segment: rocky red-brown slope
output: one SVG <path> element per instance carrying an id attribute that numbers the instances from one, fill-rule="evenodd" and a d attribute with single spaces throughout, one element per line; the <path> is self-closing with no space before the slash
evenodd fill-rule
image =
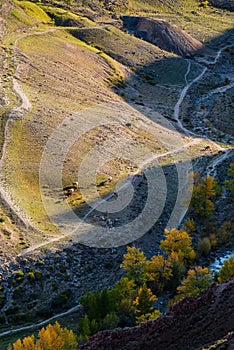
<path id="1" fill-rule="evenodd" d="M 161 20 L 157 20 L 145 17 L 123 16 L 123 23 L 124 27 L 128 29 L 132 33 L 141 38 L 157 46 L 161 49 L 170 52 L 183 56 L 189 55 L 195 51 L 202 49 L 203 47 L 202 43 L 197 40 L 188 34 L 177 26 Z"/>
<path id="2" fill-rule="evenodd" d="M 212 285 L 207 291 L 197 298 L 187 298 L 176 304 L 168 314 L 163 316 L 156 320 L 148 322 L 139 326 L 124 330 L 102 331 L 91 337 L 90 341 L 79 347 L 79 350 L 138 350 L 142 349 L 153 350 L 196 350 L 201 349 L 207 344 L 211 344 L 220 339 L 226 337 L 228 333 L 234 331 L 234 307 L 233 303 L 234 289 L 234 276 L 230 281 L 221 285 Z M 232 335 L 228 334 L 229 341 L 220 348 L 227 349 L 232 349 L 233 341 Z"/>

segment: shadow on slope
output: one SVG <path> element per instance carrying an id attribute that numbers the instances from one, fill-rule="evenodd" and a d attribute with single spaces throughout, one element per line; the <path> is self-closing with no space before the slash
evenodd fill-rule
<path id="1" fill-rule="evenodd" d="M 234 86 L 234 29 L 225 32 L 221 35 L 204 44 L 211 49 L 207 57 L 200 49 L 192 51 L 192 57 L 185 59 L 179 56 L 165 57 L 158 59 L 153 62 L 141 66 L 136 69 L 136 75 L 130 75 L 126 82 L 127 86 L 122 94 L 128 103 L 139 109 L 144 114 L 144 107 L 152 109 L 158 112 L 176 123 L 180 119 L 185 128 L 180 128 L 180 132 L 184 133 L 193 137 L 203 137 L 211 140 L 220 142 L 228 145 L 233 143 L 234 130 L 233 126 L 234 120 L 234 107 L 232 101 Z"/>

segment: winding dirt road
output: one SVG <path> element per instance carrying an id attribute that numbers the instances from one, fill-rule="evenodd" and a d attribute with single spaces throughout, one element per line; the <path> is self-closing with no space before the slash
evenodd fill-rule
<path id="1" fill-rule="evenodd" d="M 215 175 L 215 170 L 218 165 L 232 153 L 232 150 L 228 149 L 228 150 L 221 147 L 207 137 L 196 134 L 184 127 L 180 119 L 180 111 L 181 105 L 191 86 L 202 79 L 208 70 L 206 66 L 199 75 L 190 82 L 188 82 L 188 76 L 191 71 L 191 62 L 188 60 L 188 68 L 184 77 L 186 85 L 184 87 L 181 92 L 178 100 L 174 108 L 174 118 L 177 122 L 178 128 L 182 130 L 186 135 L 195 137 L 197 138 L 183 147 L 188 147 L 197 143 L 200 142 L 201 138 L 215 144 L 218 148 L 224 152 L 224 153 L 216 157 L 209 163 L 210 169 L 206 173 Z M 0 170 L 6 153 L 6 149 L 9 138 L 8 132 L 9 124 L 14 117 L 15 113 L 27 112 L 32 108 L 29 100 L 18 81 L 13 76 L 13 86 L 16 93 L 20 98 L 22 102 L 20 107 L 17 107 L 13 109 L 8 119 L 5 130 L 5 139 L 2 157 L 0 161 Z M 80 304 L 62 313 L 55 315 L 48 319 L 38 323 L 8 330 L 4 332 L 0 333 L 0 337 L 2 337 L 11 334 L 15 334 L 22 331 L 38 328 L 60 317 L 67 315 L 76 311 L 80 308 Z M 26 225 L 32 227 L 32 223 L 28 221 L 26 217 L 22 216 L 22 211 L 18 209 L 15 203 L 13 203 L 1 185 L 0 189 L 1 195 Z M 41 248 L 53 242 L 57 242 L 65 236 L 63 235 L 52 239 L 45 243 L 32 246 L 20 255 L 28 254 L 33 251 Z M 213 62 L 203 60 L 203 63 L 216 64 L 221 56 L 222 52 L 226 47 L 219 49 Z M 103 200 L 96 203 L 96 207 L 92 209 L 83 217 L 83 223 L 91 213 L 101 204 Z M 173 152 L 167 152 L 157 157 L 162 157 L 179 151 L 177 149 Z M 221 92 L 226 92 L 225 87 L 223 87 Z M 47 31 L 43 33 L 38 33 L 41 35 L 46 33 Z M 36 34 L 27 34 L 31 36 Z M 229 84 L 226 89 L 230 88 Z"/>
<path id="2" fill-rule="evenodd" d="M 81 305 L 79 304 L 64 312 L 56 315 L 48 319 L 35 324 L 30 325 L 17 328 L 13 329 L 0 333 L 0 337 L 3 337 L 9 335 L 18 333 L 22 331 L 29 330 L 41 327 L 47 324 L 52 321 L 65 316 L 74 312 L 75 312 L 81 308 Z"/>
<path id="3" fill-rule="evenodd" d="M 185 80 L 187 83 L 181 92 L 180 97 L 175 106 L 174 111 L 174 119 L 176 120 L 179 127 L 186 135 L 190 136 L 199 137 L 204 139 L 215 145 L 222 153 L 213 158 L 208 165 L 207 170 L 207 176 L 211 176 L 216 177 L 217 174 L 216 167 L 220 164 L 226 159 L 233 153 L 233 149 L 229 149 L 222 147 L 208 137 L 191 131 L 184 127 L 180 119 L 180 108 L 183 101 L 190 87 L 194 84 L 201 80 L 208 71 L 208 69 L 206 66 L 200 74 L 200 75 L 195 78 L 190 82 L 187 81 L 187 77 L 191 70 L 191 63 L 192 62 L 188 61 L 188 67 L 187 71 L 185 75 Z M 215 65 L 220 58 L 223 51 L 228 48 L 234 47 L 234 45 L 227 45 L 219 50 L 214 60 L 210 61 L 203 59 L 202 62 L 208 64 Z M 222 92 L 223 93 L 234 86 L 233 82 L 229 84 L 218 88 L 211 91 L 210 94 L 214 94 Z"/>

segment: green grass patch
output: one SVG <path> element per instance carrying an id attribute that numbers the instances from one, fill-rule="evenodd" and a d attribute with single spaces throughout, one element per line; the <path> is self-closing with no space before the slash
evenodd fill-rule
<path id="1" fill-rule="evenodd" d="M 22 1 L 14 0 L 14 2 L 16 6 L 11 12 L 12 15 L 19 21 L 28 26 L 34 25 L 38 23 L 51 23 L 51 18 L 37 5 L 36 4 L 29 1 Z"/>
<path id="2" fill-rule="evenodd" d="M 17 121 L 11 129 L 11 136 L 13 141 L 9 146 L 7 152 L 7 157 L 4 168 L 4 173 L 14 198 L 17 198 L 17 203 L 32 219 L 35 224 L 43 230 L 56 232 L 55 226 L 49 221 L 46 213 L 40 198 L 40 192 L 38 180 L 38 174 L 31 170 L 38 162 L 36 151 L 30 146 L 30 140 L 29 136 L 27 137 L 28 132 L 21 120 Z M 13 163 L 8 159 L 14 159 Z M 25 164 L 31 164 L 29 167 Z M 17 178 L 17 181 L 13 180 Z"/>

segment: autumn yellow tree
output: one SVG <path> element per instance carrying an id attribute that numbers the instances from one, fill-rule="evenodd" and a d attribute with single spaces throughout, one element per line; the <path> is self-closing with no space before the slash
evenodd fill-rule
<path id="1" fill-rule="evenodd" d="M 177 228 L 173 228 L 173 229 L 169 231 L 165 228 L 165 240 L 160 241 L 160 248 L 165 251 L 169 256 L 173 253 L 176 253 L 174 254 L 173 254 L 179 261 L 187 263 L 193 261 L 196 255 L 194 250 L 192 247 L 192 239 L 190 235 L 185 231 L 176 229 Z"/>
<path id="2" fill-rule="evenodd" d="M 188 296 L 192 296 L 196 297 L 197 296 L 203 291 L 207 289 L 209 285 L 213 282 L 213 277 L 211 271 L 207 268 L 203 268 L 200 266 L 196 266 L 196 267 L 189 269 L 187 273 L 187 277 L 183 280 L 181 285 L 177 288 L 179 299 L 183 299 L 183 298 Z"/>
<path id="3" fill-rule="evenodd" d="M 148 320 L 157 318 L 157 317 L 161 315 L 161 313 L 159 310 L 155 310 L 153 307 L 153 302 L 157 300 L 156 296 L 152 293 L 151 289 L 147 288 L 146 284 L 144 283 L 142 287 L 139 288 L 137 296 L 134 302 L 134 304 L 136 308 L 135 312 L 136 316 L 136 324 L 139 324 Z"/>
<path id="4" fill-rule="evenodd" d="M 192 218 L 188 218 L 184 223 L 183 225 L 183 229 L 190 234 L 192 232 L 196 231 L 196 228 L 194 220 Z"/>
<path id="5" fill-rule="evenodd" d="M 19 338 L 13 345 L 8 345 L 8 350 L 77 350 L 78 346 L 74 333 L 65 328 L 61 327 L 57 321 L 54 325 L 49 324 L 46 328 L 43 327 L 38 334 L 38 339 L 35 339 L 34 335 L 25 338 L 21 341 Z"/>
<path id="6" fill-rule="evenodd" d="M 167 283 L 171 279 L 172 275 L 172 261 L 161 255 L 155 255 L 148 261 L 147 262 L 146 273 L 147 271 L 147 280 L 152 281 L 160 292 L 163 291 L 164 288 Z"/>
<path id="7" fill-rule="evenodd" d="M 40 348 L 36 348 L 35 341 L 35 339 L 33 335 L 32 336 L 26 337 L 21 341 L 19 338 L 13 345 L 9 345 L 8 350 L 41 350 Z"/>
<path id="8" fill-rule="evenodd" d="M 132 280 L 138 285 L 142 285 L 146 280 L 146 258 L 144 254 L 139 248 L 131 247 L 127 247 L 127 252 L 124 256 L 124 258 L 123 263 L 119 267 L 124 268 L 125 272 L 125 276 Z"/>
<path id="9" fill-rule="evenodd" d="M 215 179 L 210 176 L 208 176 L 203 179 L 199 178 L 196 177 L 196 181 L 195 181 L 193 189 L 193 193 L 190 205 L 190 207 L 194 212 L 196 214 L 201 218 L 205 218 L 210 217 L 214 209 L 214 203 L 212 197 L 213 197 L 217 194 L 216 190 L 217 186 Z"/>
<path id="10" fill-rule="evenodd" d="M 218 282 L 221 283 L 226 282 L 230 277 L 234 275 L 234 258 L 232 255 L 229 259 L 224 261 L 222 268 L 221 268 L 219 273 Z"/>

